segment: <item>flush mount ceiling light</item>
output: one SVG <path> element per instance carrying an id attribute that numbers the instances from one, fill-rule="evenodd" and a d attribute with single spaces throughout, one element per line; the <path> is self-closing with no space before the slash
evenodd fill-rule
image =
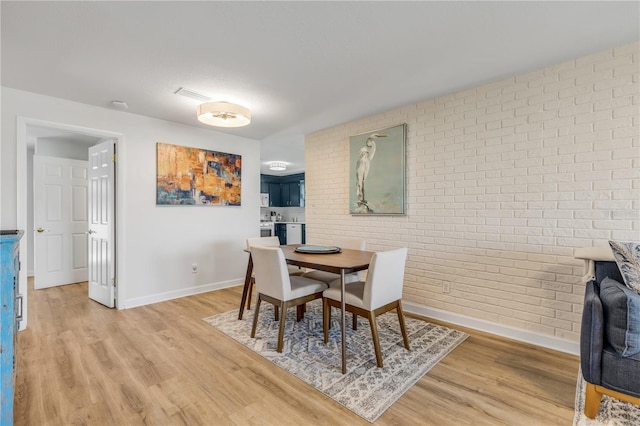
<path id="1" fill-rule="evenodd" d="M 269 163 L 269 169 L 275 171 L 285 171 L 286 169 L 286 163 L 282 162 L 275 161 Z"/>
<path id="2" fill-rule="evenodd" d="M 197 107 L 197 117 L 200 122 L 208 125 L 220 127 L 241 127 L 249 124 L 251 120 L 250 110 L 240 105 L 226 102 L 208 102 L 202 104 Z"/>

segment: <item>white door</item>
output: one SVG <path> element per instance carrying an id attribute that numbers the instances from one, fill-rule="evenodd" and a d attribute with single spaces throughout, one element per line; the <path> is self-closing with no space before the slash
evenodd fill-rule
<path id="1" fill-rule="evenodd" d="M 89 217 L 88 239 L 89 273 L 89 297 L 94 300 L 108 307 L 115 307 L 115 240 L 114 205 L 115 195 L 114 164 L 115 144 L 113 139 L 96 145 L 89 148 L 89 201 L 88 205 Z"/>
<path id="2" fill-rule="evenodd" d="M 42 156 L 34 156 L 34 231 L 35 269 L 34 288 L 38 289 L 85 281 L 88 275 L 87 266 L 87 173 L 88 161 Z"/>

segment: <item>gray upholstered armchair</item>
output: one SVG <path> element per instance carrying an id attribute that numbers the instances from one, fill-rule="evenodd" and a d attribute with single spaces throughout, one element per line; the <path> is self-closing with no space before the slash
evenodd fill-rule
<path id="1" fill-rule="evenodd" d="M 602 395 L 608 395 L 631 403 L 640 404 L 640 353 L 630 355 L 625 353 L 625 326 L 628 316 L 624 304 L 628 295 L 617 283 L 624 283 L 623 279 L 611 252 L 604 248 L 600 251 L 586 249 L 576 250 L 576 257 L 586 259 L 585 272 L 586 287 L 582 320 L 580 345 L 582 374 L 587 383 L 585 402 L 585 416 L 594 419 L 598 411 Z"/>

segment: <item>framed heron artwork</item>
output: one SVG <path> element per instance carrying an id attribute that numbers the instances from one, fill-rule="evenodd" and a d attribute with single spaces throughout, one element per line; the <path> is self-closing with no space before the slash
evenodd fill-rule
<path id="1" fill-rule="evenodd" d="M 349 198 L 349 212 L 353 215 L 405 215 L 405 165 L 406 123 L 396 126 L 364 133 L 350 137 Z"/>
<path id="2" fill-rule="evenodd" d="M 219 152 L 196 148 L 161 143 L 157 143 L 157 184 L 156 188 L 157 200 L 157 205 L 198 205 L 241 206 L 241 155 Z"/>

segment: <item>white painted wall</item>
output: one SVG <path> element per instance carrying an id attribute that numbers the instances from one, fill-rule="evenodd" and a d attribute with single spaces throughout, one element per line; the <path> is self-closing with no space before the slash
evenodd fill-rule
<path id="1" fill-rule="evenodd" d="M 368 250 L 384 250 L 405 246 L 409 248 L 403 296 L 407 310 L 575 353 L 579 336 L 583 301 L 582 262 L 573 258 L 574 248 L 607 245 L 609 239 L 640 241 L 640 44 L 636 43 L 390 111 L 307 135 L 305 141 L 307 242 L 330 244 L 339 235 L 366 238 Z M 407 215 L 403 217 L 349 216 L 349 136 L 395 125 L 407 122 Z M 371 167 L 382 167 L 384 159 L 376 156 Z M 442 281 L 450 283 L 450 295 L 442 292 Z"/>
<path id="2" fill-rule="evenodd" d="M 17 217 L 17 204 L 27 197 L 16 193 L 18 168 L 27 166 L 26 153 L 17 153 L 17 118 L 21 117 L 123 134 L 123 140 L 118 145 L 117 180 L 121 198 L 119 202 L 118 245 L 120 252 L 118 267 L 119 299 L 121 309 L 241 283 L 246 269 L 246 255 L 243 251 L 247 237 L 257 236 L 259 228 L 259 186 L 260 152 L 259 141 L 145 117 L 2 87 L 1 100 L 1 163 L 0 228 L 14 229 L 20 221 Z M 162 142 L 222 151 L 242 155 L 242 207 L 201 207 L 155 206 L 156 142 Z M 199 274 L 191 274 L 191 263 L 199 263 Z M 19 157 L 24 157 L 24 165 L 16 164 Z"/>
<path id="3" fill-rule="evenodd" d="M 88 161 L 88 148 L 86 144 L 80 144 L 72 140 L 64 140 L 59 137 L 51 138 L 42 137 L 36 139 L 35 154 L 41 156 L 48 156 L 53 157 L 74 159 Z"/>

